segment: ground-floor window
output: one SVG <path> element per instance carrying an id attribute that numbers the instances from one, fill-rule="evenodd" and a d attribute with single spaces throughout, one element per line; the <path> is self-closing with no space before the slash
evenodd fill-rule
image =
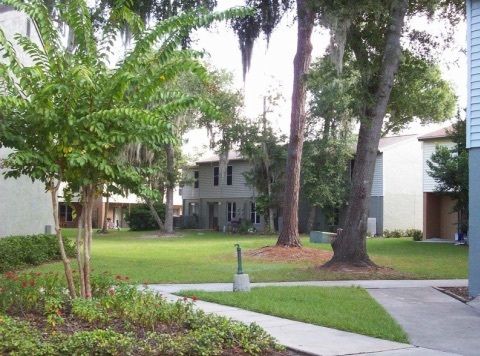
<path id="1" fill-rule="evenodd" d="M 70 205 L 64 204 L 60 204 L 59 209 L 59 216 L 61 221 L 70 222 L 74 221 L 73 220 L 73 209 Z"/>
<path id="2" fill-rule="evenodd" d="M 197 204 L 195 203 L 189 203 L 188 208 L 188 215 L 192 215 L 197 214 Z"/>
<path id="3" fill-rule="evenodd" d="M 235 218 L 236 218 L 236 203 L 234 202 L 228 202 L 227 205 L 227 221 L 231 222 L 230 221 Z"/>
<path id="4" fill-rule="evenodd" d="M 260 216 L 257 212 L 256 207 L 256 203 L 254 202 L 252 202 L 251 205 L 250 222 L 253 224 L 259 224 L 260 222 Z"/>

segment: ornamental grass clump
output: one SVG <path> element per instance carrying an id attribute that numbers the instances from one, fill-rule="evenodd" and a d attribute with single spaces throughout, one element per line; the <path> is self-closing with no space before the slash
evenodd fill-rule
<path id="1" fill-rule="evenodd" d="M 0 277 L 0 354 L 49 354 L 53 355 L 76 354 L 81 350 L 81 354 L 144 355 L 152 354 L 173 355 L 281 355 L 283 351 L 265 331 L 256 325 L 247 325 L 224 318 L 206 314 L 195 306 L 196 298 L 183 297 L 174 302 L 169 302 L 160 294 L 149 291 L 146 286 L 140 287 L 129 284 L 130 278 L 105 272 L 101 273 L 92 272 L 92 295 L 85 298 L 76 298 L 72 299 L 63 277 L 53 273 L 48 274 L 8 272 Z M 75 288 L 79 288 L 79 278 L 74 278 Z"/>

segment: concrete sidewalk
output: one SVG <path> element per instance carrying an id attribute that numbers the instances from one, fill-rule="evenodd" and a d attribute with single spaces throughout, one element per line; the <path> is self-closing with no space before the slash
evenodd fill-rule
<path id="1" fill-rule="evenodd" d="M 206 312 L 224 316 L 247 323 L 255 322 L 286 347 L 297 352 L 309 355 L 357 355 L 361 354 L 391 356 L 424 355 L 480 355 L 480 311 L 438 291 L 433 287 L 467 286 L 468 280 L 392 281 L 370 281 L 287 282 L 281 283 L 252 283 L 250 287 L 274 285 L 286 286 L 299 285 L 328 286 L 362 286 L 402 325 L 409 336 L 412 345 L 388 341 L 342 331 L 289 320 L 211 303 L 197 301 L 197 305 Z M 210 291 L 233 291 L 232 283 L 211 283 L 213 284 L 150 285 L 149 288 L 163 293 L 169 299 L 176 300 L 180 297 L 171 294 L 188 289 L 198 289 Z"/>

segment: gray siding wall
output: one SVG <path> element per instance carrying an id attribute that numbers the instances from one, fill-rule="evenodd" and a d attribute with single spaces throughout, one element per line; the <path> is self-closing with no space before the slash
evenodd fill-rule
<path id="1" fill-rule="evenodd" d="M 383 197 L 377 196 L 372 196 L 370 200 L 370 206 L 369 215 L 367 215 L 371 218 L 376 218 L 376 230 L 377 234 L 382 234 L 383 232 L 383 221 L 384 217 L 383 210 L 384 212 L 383 201 Z"/>
<path id="2" fill-rule="evenodd" d="M 375 165 L 374 175 L 373 179 L 371 196 L 373 197 L 375 196 L 379 197 L 384 195 L 383 186 L 383 154 L 381 153 L 377 155 Z"/>
<path id="3" fill-rule="evenodd" d="M 432 155 L 435 151 L 437 144 L 443 146 L 450 148 L 454 147 L 456 145 L 450 140 L 452 139 L 440 138 L 442 139 L 424 141 L 423 146 L 423 192 L 435 192 L 437 184 L 433 178 L 428 174 L 429 170 L 427 163 L 428 160 L 430 160 Z"/>
<path id="4" fill-rule="evenodd" d="M 468 25 L 467 29 L 468 55 L 467 59 L 468 63 L 468 79 L 467 102 L 467 147 L 480 147 L 480 0 L 467 1 L 467 13 Z"/>
<path id="5" fill-rule="evenodd" d="M 194 188 L 194 187 L 193 183 L 185 185 L 182 189 L 182 198 L 183 200 L 187 200 L 198 199 L 199 197 L 199 188 Z M 186 179 L 191 180 L 193 181 L 194 173 L 194 171 L 198 169 L 196 168 L 192 168 L 192 169 L 185 172 Z"/>
<path id="6" fill-rule="evenodd" d="M 245 161 L 231 161 L 228 165 L 233 167 L 233 180 L 232 185 L 227 185 L 226 171 L 224 175 L 220 174 L 218 186 L 214 186 L 214 167 L 218 166 L 218 162 L 199 165 L 199 197 L 203 199 L 210 198 L 208 199 L 239 198 L 248 198 L 256 196 L 255 190 L 251 187 L 246 185 L 245 179 L 242 173 L 248 170 L 251 166 Z"/>

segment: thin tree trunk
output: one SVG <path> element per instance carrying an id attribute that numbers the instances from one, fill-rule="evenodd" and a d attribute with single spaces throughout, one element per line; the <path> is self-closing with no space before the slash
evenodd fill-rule
<path id="1" fill-rule="evenodd" d="M 146 203 L 148 206 L 154 219 L 159 227 L 160 231 L 164 232 L 165 231 L 165 227 L 154 206 L 152 201 L 150 199 L 146 198 L 145 199 Z"/>
<path id="2" fill-rule="evenodd" d="M 375 94 L 375 106 L 371 109 L 367 107 L 365 113 L 365 119 L 361 122 L 350 196 L 345 228 L 333 243 L 334 257 L 324 266 L 329 266 L 336 263 L 346 263 L 358 266 L 375 265 L 368 256 L 366 246 L 366 238 L 369 207 L 376 157 L 384 118 L 394 80 L 394 76 L 397 71 L 401 58 L 401 37 L 404 24 L 404 20 L 408 7 L 408 2 L 404 0 L 395 0 L 390 10 L 390 20 L 389 29 L 386 36 L 386 45 L 382 63 L 379 82 Z"/>
<path id="3" fill-rule="evenodd" d="M 314 230 L 315 221 L 316 219 L 317 207 L 314 205 L 312 205 L 310 209 L 310 212 L 308 221 L 307 225 L 308 233 L 309 233 Z"/>
<path id="4" fill-rule="evenodd" d="M 85 223 L 84 242 L 84 266 L 83 266 L 85 289 L 85 298 L 92 298 L 92 294 L 90 276 L 90 270 L 91 272 L 90 263 L 90 256 L 92 241 L 92 232 L 93 234 L 92 224 L 94 197 L 95 190 L 93 185 L 89 184 L 88 186 L 83 187 L 84 207 L 84 219 Z"/>
<path id="5" fill-rule="evenodd" d="M 108 226 L 107 222 L 109 206 L 109 200 L 110 194 L 107 193 L 104 215 L 103 220 L 103 226 L 101 232 L 101 233 L 105 233 L 104 234 L 109 232 L 108 230 Z"/>
<path id="6" fill-rule="evenodd" d="M 77 223 L 76 249 L 78 270 L 80 281 L 80 294 L 83 299 L 85 296 L 85 290 L 84 265 L 84 255 L 82 252 L 82 245 L 84 244 L 83 237 L 83 227 L 85 219 L 85 211 L 84 207 L 83 207 Z"/>
<path id="7" fill-rule="evenodd" d="M 63 242 L 60 224 L 59 225 L 58 202 L 58 193 L 61 182 L 60 178 L 56 183 L 52 177 L 50 180 L 50 191 L 52 199 L 53 214 L 55 226 L 56 235 L 60 253 L 61 257 L 64 267 L 64 271 L 67 282 L 69 292 L 72 299 L 76 298 L 76 293 L 70 266 L 70 261 L 66 254 L 65 249 Z"/>
<path id="8" fill-rule="evenodd" d="M 173 233 L 173 194 L 175 181 L 174 177 L 175 175 L 174 168 L 174 152 L 173 145 L 170 143 L 166 145 L 167 167 L 167 177 L 166 200 L 165 223 L 165 232 L 170 234 Z"/>
<path id="9" fill-rule="evenodd" d="M 266 116 L 267 112 L 266 98 L 264 95 L 263 102 L 263 118 L 262 116 L 263 133 L 264 139 L 262 143 L 263 155 L 263 162 L 265 169 L 267 185 L 267 191 L 268 199 L 271 205 L 273 193 L 272 188 L 272 179 L 270 171 L 270 166 L 271 164 L 267 145 L 265 140 L 266 140 L 268 136 L 267 131 L 267 120 Z M 268 209 L 269 220 L 268 233 L 275 233 L 274 215 L 273 208 L 270 206 Z"/>
<path id="10" fill-rule="evenodd" d="M 308 0 L 297 0 L 298 31 L 297 34 L 297 50 L 294 61 L 294 73 L 291 116 L 290 133 L 286 171 L 285 191 L 284 202 L 284 214 L 283 229 L 277 241 L 277 245 L 288 246 L 301 246 L 298 229 L 298 205 L 300 185 L 300 167 L 303 147 L 305 120 L 306 80 L 305 75 L 310 65 L 312 48 L 311 40 L 311 36 L 314 24 L 315 14 L 308 6 Z"/>
<path id="11" fill-rule="evenodd" d="M 269 232 L 273 234 L 276 231 L 275 226 L 274 209 L 270 207 L 269 209 L 268 207 L 269 221 Z"/>

